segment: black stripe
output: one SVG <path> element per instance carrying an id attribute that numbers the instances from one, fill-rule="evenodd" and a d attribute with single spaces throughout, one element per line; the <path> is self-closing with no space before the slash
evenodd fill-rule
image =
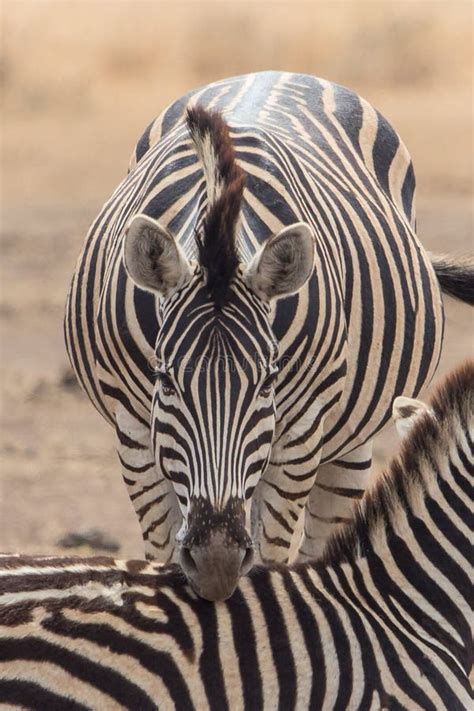
<path id="1" fill-rule="evenodd" d="M 348 517 L 336 516 L 324 516 L 313 513 L 308 507 L 305 512 L 305 514 L 307 513 L 313 518 L 326 523 L 336 524 L 345 523 L 349 523 L 352 519 Z M 310 537 L 312 536 L 307 536 Z"/>
<path id="2" fill-rule="evenodd" d="M 355 94 L 340 86 L 336 86 L 334 93 L 336 108 L 334 111 L 334 115 L 341 125 L 349 137 L 354 147 L 362 158 L 362 154 L 360 144 L 360 131 L 363 125 L 363 112 L 360 98 Z"/>
<path id="3" fill-rule="evenodd" d="M 410 161 L 404 180 L 401 192 L 404 211 L 409 221 L 411 221 L 413 217 L 412 208 L 413 210 L 413 200 L 416 184 L 415 175 L 412 162 Z"/>
<path id="4" fill-rule="evenodd" d="M 300 628 L 304 638 L 308 655 L 311 661 L 312 673 L 309 709 L 322 709 L 326 691 L 326 677 L 327 671 L 324 651 L 318 626 L 311 609 L 289 575 L 285 575 L 283 580 L 299 622 Z M 301 576 L 307 589 L 310 583 L 307 570 L 301 570 Z M 315 592 L 313 587 L 310 600 L 313 598 Z"/>
<path id="5" fill-rule="evenodd" d="M 213 711 L 225 711 L 229 708 L 221 663 L 219 656 L 219 631 L 217 623 L 216 606 L 200 600 L 193 600 L 187 599 L 187 603 L 197 616 L 202 637 L 203 647 L 199 660 L 199 675 L 204 686 L 209 707 Z"/>
<path id="6" fill-rule="evenodd" d="M 133 440 L 120 430 L 118 426 L 116 426 L 116 433 L 120 443 L 130 449 L 145 451 L 148 450 L 148 447 L 137 442 Z"/>
<path id="7" fill-rule="evenodd" d="M 41 663 L 46 661 L 59 667 L 110 697 L 118 703 L 135 709 L 139 708 L 145 711 L 156 711 L 156 706 L 145 692 L 133 682 L 107 666 L 90 660 L 85 656 L 72 651 L 63 646 L 30 635 L 23 639 L 0 639 L 0 658 L 5 662 L 21 661 L 25 660 Z M 74 638 L 79 630 L 77 624 L 68 621 L 66 625 L 69 631 L 69 636 Z M 125 647 L 122 652 L 132 654 L 132 650 Z M 84 638 L 81 625 L 79 638 Z"/>
<path id="8" fill-rule="evenodd" d="M 150 131 L 154 124 L 154 119 L 146 128 L 139 140 L 138 140 L 135 151 L 136 158 L 137 164 L 149 149 L 149 143 Z"/>
<path id="9" fill-rule="evenodd" d="M 179 197 L 185 194 L 193 188 L 198 181 L 202 179 L 202 171 L 200 167 L 197 170 L 181 178 L 177 177 L 171 184 L 165 187 L 147 203 L 144 212 L 149 215 L 157 219 L 173 205 Z"/>
<path id="10" fill-rule="evenodd" d="M 316 479 L 315 486 L 323 490 L 337 495 L 343 497 L 357 499 L 361 499 L 363 495 L 365 490 L 361 489 L 332 486 L 327 485 L 319 483 Z"/>
<path id="11" fill-rule="evenodd" d="M 169 492 L 166 492 L 152 499 L 139 508 L 136 512 L 140 520 L 153 508 L 161 503 L 167 496 Z M 161 524 L 166 518 L 169 512 L 169 509 L 164 517 L 163 515 L 160 520 L 153 522 L 153 530 Z M 150 531 L 150 528 L 147 529 Z"/>
<path id="12" fill-rule="evenodd" d="M 144 642 L 135 639 L 129 635 L 125 635 L 105 624 L 72 622 L 58 614 L 43 622 L 44 626 L 56 634 L 73 639 L 85 639 L 99 647 L 117 654 L 127 655 L 135 659 L 137 663 L 162 680 L 176 706 L 184 709 L 193 708 L 187 684 L 177 664 L 170 654 L 150 647 Z M 78 676 L 83 673 L 84 679 L 114 698 L 120 703 L 126 703 L 132 709 L 156 709 L 156 705 L 152 702 L 144 691 L 140 689 L 132 682 L 105 666 L 90 663 L 81 656 L 80 661 L 84 663 L 79 670 L 73 669 Z M 173 620 L 177 629 L 172 632 L 169 625 L 165 625 L 173 637 L 177 636 L 179 620 L 175 613 Z M 61 647 L 59 659 L 65 659 L 72 654 Z M 131 611 L 133 616 L 131 620 L 132 626 L 137 624 L 137 615 Z M 121 618 L 127 621 L 127 611 L 123 610 L 120 614 Z M 151 621 L 146 618 L 143 623 L 151 625 Z M 31 637 L 26 641 L 29 648 L 31 642 Z M 47 654 L 45 648 L 42 653 Z"/>
<path id="13" fill-rule="evenodd" d="M 437 527 L 439 532 L 438 535 L 441 540 L 444 536 L 460 554 L 464 556 L 467 564 L 471 564 L 473 551 L 471 543 L 462 532 L 457 527 L 435 499 L 428 498 L 426 501 L 426 506 L 433 522 Z M 470 586 L 465 571 L 459 569 L 457 563 L 448 558 L 448 567 L 451 568 L 449 574 L 446 570 L 449 579 L 455 581 L 461 591 L 464 590 L 464 594 L 468 594 L 469 599 Z M 466 507 L 466 511 L 467 515 L 462 519 L 470 531 L 474 530 L 474 516 L 471 510 Z M 443 567 L 440 560 L 434 558 L 438 566 Z M 447 555 L 445 548 L 441 545 L 443 556 Z M 434 535 L 434 528 L 430 524 L 431 535 Z"/>
<path id="14" fill-rule="evenodd" d="M 359 470 L 364 472 L 369 469 L 370 469 L 371 465 L 371 459 L 363 461 L 346 461 L 342 459 L 338 460 L 332 460 L 331 464 L 353 471 Z"/>
<path id="15" fill-rule="evenodd" d="M 267 207 L 268 210 L 279 219 L 282 224 L 289 225 L 297 221 L 298 218 L 293 211 L 288 203 L 284 198 L 273 186 L 266 182 L 260 177 L 247 173 L 246 180 L 246 190 L 254 196 L 258 200 Z"/>
<path id="16" fill-rule="evenodd" d="M 269 502 L 264 500 L 265 507 L 269 512 L 272 518 L 283 528 L 292 535 L 293 533 L 294 527 L 290 526 L 281 513 L 278 512 Z"/>
<path id="17" fill-rule="evenodd" d="M 261 534 L 263 538 L 267 543 L 271 545 L 279 548 L 283 548 L 289 550 L 291 544 L 291 540 L 286 540 L 278 536 L 272 536 L 268 535 L 266 529 L 265 524 L 262 520 L 261 525 Z M 272 562 L 271 558 L 270 560 L 264 559 L 264 563 L 270 563 Z"/>
<path id="18" fill-rule="evenodd" d="M 450 473 L 456 486 L 459 487 L 468 498 L 474 499 L 474 485 L 468 480 L 466 476 L 462 474 L 456 465 L 451 460 L 450 465 Z M 473 454 L 471 450 L 470 459 L 458 444 L 457 450 L 456 450 L 462 465 L 466 473 L 473 477 L 474 474 L 474 469 Z"/>
<path id="19" fill-rule="evenodd" d="M 156 314 L 155 299 L 155 295 L 152 293 L 134 286 L 133 295 L 134 308 L 141 331 L 151 349 L 155 349 L 159 328 Z"/>
<path id="20" fill-rule="evenodd" d="M 129 472 L 140 474 L 148 471 L 155 466 L 155 462 L 153 461 L 148 462 L 142 466 L 133 466 L 128 463 L 121 457 L 120 453 L 118 453 L 119 460 L 121 464 L 121 466 Z M 132 500 L 143 493 L 159 483 L 160 482 L 155 482 L 149 486 L 143 488 L 139 494 L 130 495 Z M 130 481 L 131 485 L 132 484 L 136 483 Z"/>
<path id="21" fill-rule="evenodd" d="M 158 528 L 163 525 L 168 518 L 172 510 L 170 506 L 160 517 L 154 519 L 146 529 L 143 533 L 143 536 L 146 541 L 148 540 L 150 535 Z M 160 497 L 160 501 L 164 499 L 166 494 Z M 140 520 L 142 515 L 140 511 L 138 513 Z M 170 532 L 168 532 L 168 540 L 170 536 Z M 151 503 L 154 505 L 155 501 Z M 146 508 L 148 511 L 148 507 L 143 507 Z"/>
<path id="22" fill-rule="evenodd" d="M 27 681 L 18 678 L 9 680 L 4 678 L 0 680 L 0 702 L 3 704 L 10 704 L 34 711 L 92 711 L 91 707 L 86 706 L 66 696 L 60 695 L 35 682 Z"/>
<path id="23" fill-rule="evenodd" d="M 97 387 L 95 376 L 92 371 L 92 366 L 87 357 L 87 351 L 85 342 L 86 336 L 82 330 L 82 317 L 83 311 L 81 302 L 83 290 L 85 288 L 86 320 L 87 337 L 92 351 L 93 357 L 97 355 L 95 332 L 94 326 L 95 322 L 93 290 L 96 277 L 96 270 L 101 241 L 107 229 L 107 223 L 103 225 L 99 234 L 95 234 L 95 228 L 99 223 L 101 215 L 99 215 L 89 234 L 82 259 L 76 277 L 76 296 L 74 308 L 71 300 L 71 308 L 69 320 L 72 332 L 75 324 L 76 334 L 80 353 L 76 353 L 73 336 L 69 339 L 73 350 L 73 366 L 78 374 L 84 368 L 88 385 L 92 391 L 98 408 L 101 413 L 110 423 L 113 419 L 106 409 Z M 85 268 L 88 259 L 90 259 L 88 272 L 86 277 Z"/>
<path id="24" fill-rule="evenodd" d="M 247 602 L 241 591 L 237 589 L 230 600 L 226 604 L 231 618 L 233 639 L 238 659 L 245 711 L 260 711 L 263 707 L 262 680 L 257 657 L 257 641 L 249 607 Z M 266 576 L 266 572 L 261 574 Z"/>
<path id="25" fill-rule="evenodd" d="M 272 655 L 276 670 L 279 693 L 279 699 L 278 710 L 283 711 L 288 711 L 295 708 L 297 691 L 295 661 L 289 636 L 279 602 L 272 586 L 271 576 L 257 575 L 251 578 L 255 593 L 260 600 L 268 632 Z M 279 573 L 273 572 L 273 577 Z"/>
<path id="26" fill-rule="evenodd" d="M 145 428 L 149 429 L 149 422 L 140 416 L 132 406 L 129 399 L 122 390 L 114 387 L 102 380 L 99 381 L 103 394 L 112 398 L 120 402 L 126 411 L 138 422 L 142 424 Z"/>
<path id="27" fill-rule="evenodd" d="M 374 166 L 377 177 L 380 184 L 390 198 L 389 175 L 390 168 L 397 151 L 400 144 L 400 140 L 386 119 L 378 112 L 376 112 L 378 120 L 377 132 L 373 147 L 373 152 Z"/>

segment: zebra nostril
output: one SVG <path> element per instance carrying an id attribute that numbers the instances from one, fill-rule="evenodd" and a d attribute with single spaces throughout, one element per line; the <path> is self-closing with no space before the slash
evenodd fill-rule
<path id="1" fill-rule="evenodd" d="M 246 549 L 241 564 L 240 570 L 240 574 L 243 575 L 247 574 L 253 566 L 254 558 L 254 548 L 255 547 L 251 546 Z"/>
<path id="2" fill-rule="evenodd" d="M 180 552 L 180 562 L 183 569 L 186 574 L 192 574 L 197 572 L 197 566 L 190 549 L 186 547 L 183 547 Z"/>

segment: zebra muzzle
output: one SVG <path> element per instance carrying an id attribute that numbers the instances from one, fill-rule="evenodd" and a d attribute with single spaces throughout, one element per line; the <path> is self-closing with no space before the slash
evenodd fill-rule
<path id="1" fill-rule="evenodd" d="M 190 547 L 182 546 L 179 557 L 181 566 L 195 592 L 201 597 L 210 601 L 227 600 L 234 592 L 241 576 L 246 574 L 252 568 L 254 557 L 254 549 L 252 544 L 244 547 L 234 544 L 229 544 L 227 537 L 221 531 L 217 530 L 210 535 L 207 545 L 197 545 Z"/>
<path id="2" fill-rule="evenodd" d="M 240 577 L 244 575 L 251 569 L 254 559 L 254 548 L 253 543 L 245 528 L 245 515 L 243 505 L 235 500 L 228 503 L 223 512 L 212 511 L 209 503 L 202 500 L 193 501 L 190 512 L 188 533 L 182 538 L 179 560 L 182 568 L 195 592 L 202 598 L 212 601 L 224 600 L 230 597 L 237 587 Z"/>

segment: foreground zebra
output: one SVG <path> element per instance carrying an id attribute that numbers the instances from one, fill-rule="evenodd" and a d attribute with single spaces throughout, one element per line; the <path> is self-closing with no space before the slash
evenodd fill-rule
<path id="1" fill-rule="evenodd" d="M 285 562 L 300 510 L 306 505 L 301 557 L 317 555 L 334 526 L 346 518 L 353 498 L 361 497 L 369 476 L 372 437 L 387 421 L 394 396 L 416 394 L 432 377 L 439 359 L 443 325 L 441 295 L 433 267 L 414 234 L 414 175 L 408 151 L 388 123 L 364 100 L 340 86 L 308 76 L 271 72 L 224 80 L 181 98 L 152 123 L 138 143 L 129 174 L 106 204 L 91 228 L 73 278 L 66 314 L 66 341 L 72 365 L 96 408 L 116 427 L 118 452 L 125 481 L 142 527 L 147 556 L 165 562 L 178 559 L 195 589 L 210 600 L 230 596 L 240 575 L 251 566 L 255 544 L 258 560 Z M 439 259 L 434 266 L 445 287 L 468 300 L 468 273 Z M 254 492 L 251 530 L 243 508 Z M 222 111 L 232 135 L 220 116 L 206 109 Z"/>
<path id="2" fill-rule="evenodd" d="M 398 421 L 412 425 L 415 414 L 423 409 L 398 458 L 360 502 L 354 521 L 344 527 L 332 540 L 322 561 L 286 567 L 254 568 L 229 601 L 210 604 L 196 598 L 176 566 L 160 568 L 156 563 L 104 559 L 3 557 L 0 564 L 0 703 L 38 709 L 205 709 L 347 709 L 448 709 L 454 711 L 473 708 L 468 676 L 472 665 L 472 517 L 474 461 L 474 361 L 449 378 L 425 413 L 421 402 L 404 400 L 395 410 Z"/>

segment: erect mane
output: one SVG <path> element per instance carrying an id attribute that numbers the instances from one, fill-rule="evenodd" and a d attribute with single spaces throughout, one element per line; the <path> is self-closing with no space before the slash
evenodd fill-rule
<path id="1" fill-rule="evenodd" d="M 236 163 L 234 149 L 227 124 L 219 113 L 197 106 L 187 109 L 186 121 L 194 144 L 203 167 L 207 187 L 208 205 L 202 226 L 196 236 L 199 260 L 206 273 L 206 282 L 209 293 L 217 306 L 221 307 L 225 302 L 231 281 L 235 274 L 239 261 L 236 243 L 236 237 L 245 179 L 244 173 Z"/>
<path id="2" fill-rule="evenodd" d="M 450 374 L 436 391 L 430 405 L 434 416 L 427 412 L 420 417 L 404 440 L 399 454 L 392 460 L 386 473 L 380 475 L 374 485 L 355 507 L 352 520 L 331 537 L 321 560 L 323 565 L 330 565 L 357 558 L 360 552 L 371 546 L 371 537 L 377 534 L 377 527 L 381 520 L 389 523 L 391 514 L 397 501 L 408 502 L 408 488 L 415 485 L 426 491 L 427 483 L 425 479 L 427 468 L 421 465 L 428 460 L 434 477 L 439 474 L 437 457 L 442 452 L 447 452 L 461 431 L 472 439 L 472 433 L 474 413 L 474 360 L 469 360 Z"/>

